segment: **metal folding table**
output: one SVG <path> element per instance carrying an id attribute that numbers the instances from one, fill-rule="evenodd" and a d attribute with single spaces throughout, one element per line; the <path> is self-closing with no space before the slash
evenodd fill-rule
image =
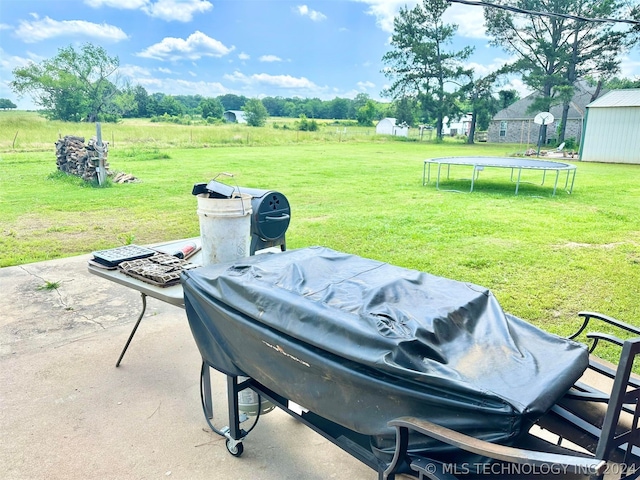
<path id="1" fill-rule="evenodd" d="M 147 301 L 147 297 L 151 297 L 161 301 L 184 309 L 183 287 L 179 284 L 167 287 L 161 287 L 150 284 L 127 275 L 118 269 L 110 269 L 101 268 L 95 265 L 89 264 L 88 269 L 89 273 L 93 274 L 137 291 L 141 293 L 142 306 L 142 310 L 139 315 L 127 341 L 116 363 L 116 367 L 119 366 L 133 338 L 146 311 Z M 170 252 L 178 250 L 187 244 L 192 243 L 200 244 L 200 238 L 193 238 L 152 245 L 151 248 L 166 252 Z M 188 260 L 188 261 L 197 265 L 201 263 L 201 250 Z"/>

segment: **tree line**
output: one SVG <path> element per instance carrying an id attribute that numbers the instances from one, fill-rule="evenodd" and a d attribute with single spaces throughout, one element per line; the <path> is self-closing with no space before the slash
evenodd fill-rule
<path id="1" fill-rule="evenodd" d="M 43 108 L 42 113 L 51 120 L 74 121 L 117 121 L 122 118 L 143 118 L 180 120 L 184 115 L 199 116 L 210 121 L 221 119 L 225 110 L 247 110 L 249 124 L 262 125 L 266 116 L 313 119 L 354 120 L 360 125 L 370 126 L 375 121 L 388 116 L 399 117 L 399 122 L 414 126 L 422 120 L 415 103 L 407 97 L 386 102 L 375 101 L 367 93 L 359 93 L 353 99 L 337 97 L 331 100 L 312 98 L 269 96 L 258 99 L 252 99 L 242 95 L 228 94 L 211 97 L 200 95 L 171 95 L 159 92 L 150 93 L 142 86 L 119 82 L 117 71 L 120 59 L 110 56 L 102 47 L 86 44 L 79 48 L 72 46 L 60 49 L 56 56 L 40 63 L 17 68 L 13 72 L 14 78 L 10 83 L 11 88 L 20 96 L 30 94 L 37 105 Z M 492 112 L 504 107 L 519 98 L 514 90 L 502 90 L 479 122 L 486 128 Z M 459 111 L 463 111 L 466 107 L 462 103 Z"/>
<path id="2" fill-rule="evenodd" d="M 457 51 L 449 49 L 458 27 L 443 21 L 443 15 L 451 3 L 447 0 L 423 0 L 413 8 L 403 7 L 395 18 L 389 51 L 383 56 L 384 72 L 392 84 L 382 93 L 390 102 L 377 102 L 362 92 L 352 99 L 337 97 L 333 99 L 268 97 L 251 99 L 240 95 L 229 94 L 217 96 L 149 94 L 143 86 L 121 82 L 118 76 L 119 58 L 110 56 L 102 47 L 86 44 L 77 49 L 72 46 L 61 49 L 54 58 L 14 69 L 10 87 L 20 96 L 29 94 L 48 118 L 70 121 L 113 121 L 128 117 L 178 117 L 184 115 L 199 115 L 206 119 L 220 119 L 225 110 L 245 110 L 249 124 L 262 125 L 267 115 L 293 118 L 354 120 L 363 125 L 371 125 L 373 121 L 388 116 L 395 117 L 398 123 L 429 125 L 435 126 L 438 139 L 442 137 L 445 121 L 471 112 L 472 118 L 468 141 L 472 143 L 476 128 L 486 129 L 492 116 L 518 99 L 517 91 L 503 88 L 510 76 L 517 75 L 537 95 L 528 112 L 534 114 L 560 104 L 563 108 L 558 141 L 564 140 L 564 130 L 575 84 L 578 80 L 589 79 L 596 85 L 594 100 L 603 87 L 626 84 L 617 78 L 622 55 L 637 44 L 640 36 L 640 22 L 635 24 L 591 21 L 604 18 L 629 18 L 640 20 L 640 9 L 637 0 L 495 0 L 492 6 L 484 7 L 485 26 L 491 43 L 511 54 L 515 60 L 481 76 L 464 65 L 474 50 L 470 46 Z"/>
<path id="3" fill-rule="evenodd" d="M 170 95 L 160 92 L 150 93 L 142 86 L 121 82 L 118 76 L 119 58 L 108 55 L 104 48 L 87 43 L 76 49 L 73 45 L 60 49 L 56 57 L 14 69 L 10 86 L 19 96 L 30 95 L 36 105 L 42 107 L 44 116 L 52 120 L 75 121 L 116 121 L 123 118 L 179 117 L 185 115 L 199 115 L 206 119 L 221 119 L 225 110 L 242 110 L 246 108 L 250 118 L 257 116 L 257 124 L 262 123 L 263 116 L 261 109 L 253 100 L 242 95 L 228 94 L 212 97 L 197 95 Z M 390 103 L 373 101 L 366 93 L 360 93 L 354 99 L 337 97 L 332 100 L 322 100 L 318 98 L 289 98 L 268 96 L 258 100 L 269 116 L 317 119 L 350 119 L 366 125 L 391 113 L 393 109 Z"/>

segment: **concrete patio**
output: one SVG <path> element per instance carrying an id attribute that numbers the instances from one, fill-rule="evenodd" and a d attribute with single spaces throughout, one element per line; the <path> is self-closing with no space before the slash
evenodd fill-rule
<path id="1" fill-rule="evenodd" d="M 3 479 L 190 479 L 257 479 L 272 480 L 376 479 L 376 473 L 285 413 L 277 411 L 265 415 L 246 441 L 243 457 L 236 458 L 227 453 L 224 440 L 209 430 L 200 405 L 199 379 L 200 357 L 183 310 L 149 298 L 146 315 L 120 367 L 115 369 L 115 363 L 140 310 L 140 296 L 137 292 L 87 273 L 88 255 L 0 269 L 0 429 L 2 433 L 0 464 Z M 226 425 L 226 393 L 223 375 L 212 372 L 217 428 Z M 57 289 L 42 289 L 47 282 L 60 282 Z"/>

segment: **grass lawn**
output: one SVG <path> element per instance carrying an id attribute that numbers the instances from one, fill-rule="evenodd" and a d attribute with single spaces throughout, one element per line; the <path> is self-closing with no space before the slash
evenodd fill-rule
<path id="1" fill-rule="evenodd" d="M 128 243 L 144 244 L 199 235 L 195 198 L 190 193 L 194 183 L 206 182 L 220 172 L 232 172 L 238 185 L 277 190 L 286 195 L 292 207 L 292 221 L 286 236 L 289 249 L 320 245 L 447 277 L 475 283 L 491 288 L 506 311 L 558 334 L 568 334 L 577 324 L 577 311 L 596 310 L 636 324 L 640 316 L 637 299 L 640 282 L 640 227 L 637 220 L 640 203 L 640 166 L 572 162 L 579 167 L 572 196 L 560 188 L 556 197 L 551 196 L 553 181 L 540 186 L 541 173 L 524 172 L 519 196 L 515 196 L 508 169 L 484 169 L 472 195 L 435 190 L 434 184 L 422 186 L 423 159 L 433 157 L 463 155 L 504 156 L 522 147 L 484 144 L 469 146 L 453 140 L 442 144 L 397 140 L 360 133 L 335 139 L 335 127 L 324 126 L 320 132 L 298 132 L 307 136 L 295 139 L 296 132 L 270 128 L 254 129 L 244 126 L 204 127 L 226 137 L 237 128 L 242 141 L 232 144 L 188 140 L 189 126 L 164 125 L 156 141 L 116 140 L 121 133 L 112 133 L 116 144 L 109 147 L 110 170 L 134 174 L 141 182 L 95 189 L 74 179 L 55 174 L 54 132 L 47 148 L 41 137 L 13 149 L 6 135 L 11 129 L 0 120 L 0 267 L 86 253 Z M 70 124 L 62 134 L 91 134 L 91 126 Z M 469 168 L 452 169 L 452 178 L 469 178 Z M 447 185 L 468 191 L 469 180 L 454 180 Z M 140 138 L 148 138 L 155 127 L 142 124 Z M 109 140 L 111 126 L 103 124 L 103 135 Z"/>

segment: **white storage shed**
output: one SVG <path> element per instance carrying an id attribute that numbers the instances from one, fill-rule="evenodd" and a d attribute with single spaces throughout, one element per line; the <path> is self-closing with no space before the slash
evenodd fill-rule
<path id="1" fill-rule="evenodd" d="M 396 119 L 387 117 L 380 120 L 376 126 L 376 134 L 384 134 L 389 135 L 402 136 L 407 137 L 409 128 L 406 124 L 396 125 Z"/>
<path id="2" fill-rule="evenodd" d="M 583 140 L 580 151 L 580 160 L 585 161 L 613 163 L 629 163 L 640 164 L 640 89 L 621 89 L 611 91 L 587 105 L 587 110 Z"/>

